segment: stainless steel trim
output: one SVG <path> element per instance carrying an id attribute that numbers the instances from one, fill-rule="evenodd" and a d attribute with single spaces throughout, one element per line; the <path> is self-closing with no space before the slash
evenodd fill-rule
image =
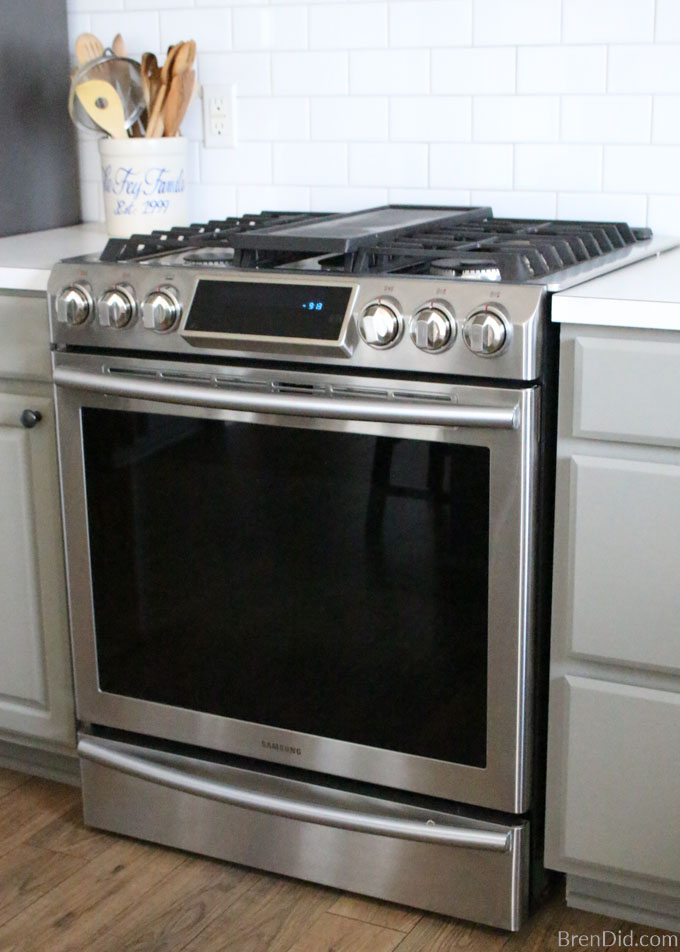
<path id="1" fill-rule="evenodd" d="M 196 777 L 179 770 L 105 747 L 90 739 L 80 738 L 77 749 L 79 756 L 96 763 L 163 786 L 243 808 L 321 825 L 402 839 L 508 853 L 511 845 L 511 834 L 411 822 L 390 818 L 383 818 L 348 810 L 334 809 L 261 793 L 217 782 L 204 777 Z"/>
<path id="2" fill-rule="evenodd" d="M 54 381 L 57 385 L 77 389 L 184 405 L 309 417 L 442 426 L 518 429 L 520 421 L 519 405 L 509 408 L 464 406 L 425 402 L 416 404 L 403 400 L 388 401 L 350 398 L 309 396 L 300 394 L 243 392 L 141 379 L 125 379 L 121 376 L 80 371 L 57 367 L 54 371 Z"/>

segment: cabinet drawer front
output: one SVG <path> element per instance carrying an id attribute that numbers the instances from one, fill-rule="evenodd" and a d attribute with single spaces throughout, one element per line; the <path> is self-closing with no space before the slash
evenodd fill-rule
<path id="1" fill-rule="evenodd" d="M 562 725 L 568 736 L 563 777 L 564 805 L 562 850 L 564 859 L 676 882 L 680 882 L 680 694 L 567 676 L 559 688 L 566 691 L 566 722 Z"/>
<path id="2" fill-rule="evenodd" d="M 49 381 L 51 377 L 51 369 L 47 303 L 45 295 L 32 296 L 4 293 L 0 293 L 0 377 Z"/>
<path id="3" fill-rule="evenodd" d="M 621 663 L 680 671 L 680 589 L 677 572 L 680 561 L 680 466 L 593 457 L 574 457 L 570 464 L 570 487 L 573 517 L 569 557 L 573 589 L 569 639 L 571 653 Z M 565 623 L 564 616 L 554 619 L 557 627 Z"/>
<path id="4" fill-rule="evenodd" d="M 680 343 L 606 339 L 581 337 L 575 343 L 573 433 L 575 437 L 672 446 L 680 446 Z"/>

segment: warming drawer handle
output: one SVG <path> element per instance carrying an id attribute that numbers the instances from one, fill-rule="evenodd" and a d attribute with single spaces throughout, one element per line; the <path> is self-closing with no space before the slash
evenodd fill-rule
<path id="1" fill-rule="evenodd" d="M 118 770 L 134 777 L 190 794 L 225 803 L 238 807 L 320 825 L 401 839 L 498 852 L 508 852 L 511 847 L 511 832 L 497 832 L 405 821 L 394 818 L 374 816 L 354 811 L 329 808 L 240 788 L 191 774 L 101 745 L 90 739 L 81 738 L 78 743 L 78 754 L 83 758 L 106 767 Z"/>
<path id="2" fill-rule="evenodd" d="M 336 419 L 443 426 L 515 429 L 519 428 L 520 416 L 518 405 L 510 408 L 449 405 L 437 403 L 334 397 L 327 397 L 303 394 L 221 391 L 216 388 L 156 381 L 147 379 L 73 370 L 66 368 L 55 368 L 53 381 L 60 386 L 167 403 L 244 411 Z"/>

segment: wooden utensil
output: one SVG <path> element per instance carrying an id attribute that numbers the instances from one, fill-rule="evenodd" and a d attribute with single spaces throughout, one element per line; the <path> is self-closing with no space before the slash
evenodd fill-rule
<path id="1" fill-rule="evenodd" d="M 147 108 L 148 111 L 151 108 L 160 84 L 160 71 L 155 54 L 148 52 L 142 53 L 141 64 L 141 73 L 143 90 Z"/>
<path id="2" fill-rule="evenodd" d="M 195 59 L 196 51 L 196 44 L 194 40 L 180 43 L 176 49 L 171 66 L 171 72 L 173 76 L 177 75 L 191 68 Z"/>
<path id="3" fill-rule="evenodd" d="M 126 46 L 121 34 L 119 32 L 114 38 L 112 44 L 112 49 L 115 55 L 119 57 L 126 57 Z"/>
<path id="4" fill-rule="evenodd" d="M 161 83 L 153 101 L 146 130 L 146 137 L 159 137 L 163 135 L 163 109 L 168 89 L 167 85 Z"/>
<path id="5" fill-rule="evenodd" d="M 104 48 L 102 42 L 94 35 L 90 33 L 82 33 L 77 38 L 75 42 L 75 49 L 76 57 L 79 63 L 83 64 L 102 56 L 104 52 Z"/>
<path id="6" fill-rule="evenodd" d="M 190 69 L 173 76 L 169 90 L 164 110 L 164 128 L 163 135 L 168 137 L 177 135 L 182 121 L 192 97 L 195 81 L 195 71 Z"/>
<path id="7" fill-rule="evenodd" d="M 115 89 L 110 83 L 96 79 L 87 81 L 78 85 L 75 91 L 80 102 L 87 113 L 97 124 L 113 138 L 126 138 L 125 115 L 122 101 Z"/>

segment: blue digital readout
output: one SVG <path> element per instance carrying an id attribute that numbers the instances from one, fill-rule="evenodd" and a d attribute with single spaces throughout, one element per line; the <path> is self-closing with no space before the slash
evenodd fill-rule
<path id="1" fill-rule="evenodd" d="M 303 303 L 302 307 L 306 309 L 311 310 L 321 311 L 323 308 L 323 301 L 308 301 L 310 302 Z"/>

